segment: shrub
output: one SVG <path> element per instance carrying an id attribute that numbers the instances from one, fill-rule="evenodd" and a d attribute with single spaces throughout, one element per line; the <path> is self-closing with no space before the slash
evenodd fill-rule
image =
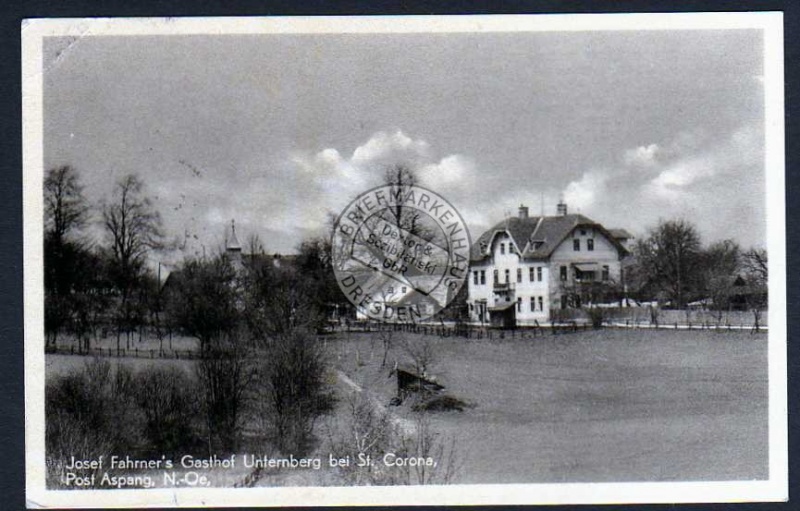
<path id="1" fill-rule="evenodd" d="M 220 452 L 231 452 L 238 449 L 243 421 L 246 414 L 247 396 L 256 373 L 251 350 L 237 329 L 232 333 L 222 335 L 208 341 L 196 366 L 202 414 L 204 419 L 206 440 L 209 453 Z"/>
<path id="2" fill-rule="evenodd" d="M 593 328 L 597 329 L 602 328 L 605 318 L 606 313 L 606 309 L 599 307 L 591 307 L 587 309 L 588 315 Z"/>
<path id="3" fill-rule="evenodd" d="M 359 455 L 369 456 L 373 464 L 358 467 L 353 460 L 349 466 L 339 467 L 339 474 L 347 483 L 357 485 L 407 485 L 446 484 L 452 482 L 459 469 L 459 457 L 455 440 L 446 441 L 430 427 L 429 419 L 423 414 L 417 414 L 413 421 L 405 419 L 393 418 L 387 410 L 363 393 L 353 393 L 347 400 L 347 413 L 343 414 L 343 420 L 331 430 L 330 449 L 334 456 L 342 458 L 347 456 L 356 461 Z M 432 458 L 436 464 L 435 468 L 424 465 L 386 466 L 383 462 L 384 456 L 391 453 L 395 458 Z"/>
<path id="4" fill-rule="evenodd" d="M 261 415 L 266 426 L 272 431 L 276 444 L 281 451 L 302 454 L 309 448 L 315 422 L 322 415 L 332 410 L 335 401 L 325 381 L 325 365 L 322 353 L 312 336 L 301 331 L 295 331 L 290 334 L 273 339 L 269 344 L 266 357 L 260 368 L 259 381 L 260 393 L 267 398 L 262 402 Z"/>
<path id="5" fill-rule="evenodd" d="M 55 487 L 60 486 L 65 464 L 69 462 L 71 457 L 89 459 L 114 452 L 125 451 L 136 445 L 139 438 L 139 423 L 136 417 L 136 410 L 132 398 L 132 377 L 130 371 L 122 367 L 112 368 L 109 362 L 95 359 L 84 367 L 48 383 L 45 392 L 45 438 L 47 465 L 47 485 Z"/>
<path id="6" fill-rule="evenodd" d="M 151 448 L 156 452 L 166 454 L 189 451 L 197 447 L 198 440 L 194 425 L 198 416 L 198 402 L 193 382 L 182 370 L 175 368 L 148 368 L 137 373 L 135 377 L 135 400 L 145 418 L 144 436 Z"/>

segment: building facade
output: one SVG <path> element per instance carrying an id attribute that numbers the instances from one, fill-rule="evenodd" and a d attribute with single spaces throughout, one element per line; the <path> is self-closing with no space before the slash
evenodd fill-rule
<path id="1" fill-rule="evenodd" d="M 560 202 L 555 216 L 529 217 L 527 206 L 520 206 L 518 216 L 504 220 L 482 234 L 472 248 L 468 292 L 469 315 L 472 322 L 503 327 L 549 323 L 554 316 L 554 311 L 581 306 L 607 295 L 611 291 L 625 288 L 621 261 L 630 254 L 625 245 L 632 237 L 622 229 L 609 230 L 581 214 L 568 214 L 567 205 Z"/>

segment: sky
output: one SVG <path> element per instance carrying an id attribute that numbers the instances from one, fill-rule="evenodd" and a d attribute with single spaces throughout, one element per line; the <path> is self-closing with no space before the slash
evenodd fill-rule
<path id="1" fill-rule="evenodd" d="M 168 36 L 92 36 L 46 39 L 44 66 L 44 168 L 70 164 L 79 171 L 85 194 L 94 203 L 110 199 L 114 183 L 127 173 L 139 174 L 162 216 L 165 231 L 182 249 L 158 255 L 167 263 L 221 248 L 233 218 L 240 242 L 257 233 L 267 252 L 292 253 L 303 239 L 326 232 L 329 213 L 337 214 L 360 193 L 380 183 L 385 168 L 399 162 L 414 167 L 422 184 L 446 197 L 467 221 L 473 239 L 524 204 L 533 215 L 553 214 L 561 196 L 571 212 L 579 212 L 610 228 L 624 228 L 640 238 L 661 219 L 682 218 L 694 223 L 705 243 L 730 237 L 746 247 L 766 245 L 763 52 L 761 33 L 753 30 L 418 34 L 319 34 Z"/>

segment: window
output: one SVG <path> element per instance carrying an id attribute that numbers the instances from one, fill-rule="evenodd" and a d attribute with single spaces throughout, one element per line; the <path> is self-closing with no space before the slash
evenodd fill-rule
<path id="1" fill-rule="evenodd" d="M 394 293 L 394 289 L 393 286 L 389 286 L 388 289 L 388 294 L 392 294 Z"/>
<path id="2" fill-rule="evenodd" d="M 593 251 L 594 249 L 594 240 L 592 239 L 587 239 L 587 250 L 589 251 Z"/>
<path id="3" fill-rule="evenodd" d="M 494 284 L 498 284 L 499 282 L 498 270 L 496 268 L 493 272 L 493 282 Z"/>
<path id="4" fill-rule="evenodd" d="M 517 312 L 521 312 L 522 306 L 522 298 L 520 297 L 518 297 L 517 302 Z"/>
<path id="5" fill-rule="evenodd" d="M 534 280 L 534 273 L 535 269 L 534 267 L 530 267 L 529 272 L 529 281 L 533 282 Z"/>
<path id="6" fill-rule="evenodd" d="M 481 270 L 480 273 L 480 284 L 483 285 L 486 283 L 486 279 L 485 270 Z"/>
<path id="7" fill-rule="evenodd" d="M 573 242 L 573 250 L 576 251 L 580 251 L 580 239 L 574 239 Z"/>
<path id="8" fill-rule="evenodd" d="M 531 296 L 530 299 L 530 308 L 531 312 L 534 312 L 536 310 L 536 306 L 535 297 Z"/>
<path id="9" fill-rule="evenodd" d="M 604 265 L 602 269 L 602 280 L 604 281 L 608 281 L 610 277 L 609 272 L 609 266 L 605 265 Z"/>
<path id="10" fill-rule="evenodd" d="M 542 267 L 537 267 L 537 279 L 540 283 L 541 282 L 543 278 L 542 273 Z"/>
<path id="11" fill-rule="evenodd" d="M 539 306 L 539 310 L 541 311 L 545 310 L 543 308 L 543 297 L 539 296 L 541 297 L 538 297 Z"/>
<path id="12" fill-rule="evenodd" d="M 505 245 L 506 244 L 502 243 L 500 245 L 500 254 L 505 254 Z"/>
<path id="13" fill-rule="evenodd" d="M 478 285 L 478 271 L 474 271 L 473 274 L 473 283 L 474 285 Z"/>
<path id="14" fill-rule="evenodd" d="M 517 270 L 517 283 L 521 283 L 522 281 L 522 270 L 523 269 L 519 268 Z"/>
<path id="15" fill-rule="evenodd" d="M 562 281 L 566 281 L 567 279 L 567 267 L 565 266 L 561 266 L 560 269 L 560 280 Z"/>
<path id="16" fill-rule="evenodd" d="M 404 285 L 401 289 L 401 293 L 405 294 L 407 291 L 407 287 L 405 286 Z"/>
<path id="17" fill-rule="evenodd" d="M 505 274 L 505 283 L 508 284 L 509 282 L 510 271 L 509 269 L 505 269 L 504 276 Z"/>
<path id="18" fill-rule="evenodd" d="M 586 235 L 586 231 L 585 229 L 581 229 L 580 232 L 581 235 L 584 236 Z"/>

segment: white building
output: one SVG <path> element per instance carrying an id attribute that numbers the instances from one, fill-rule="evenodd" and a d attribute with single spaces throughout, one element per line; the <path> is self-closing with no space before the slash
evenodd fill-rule
<path id="1" fill-rule="evenodd" d="M 561 202 L 555 216 L 530 217 L 526 206 L 520 206 L 518 216 L 504 220 L 482 234 L 471 249 L 471 269 L 468 285 L 468 304 L 471 321 L 499 326 L 542 324 L 551 321 L 551 311 L 579 306 L 588 289 L 622 287 L 623 281 L 621 262 L 629 253 L 625 246 L 631 237 L 626 231 L 619 229 L 612 232 L 581 214 L 568 214 L 566 204 Z"/>

